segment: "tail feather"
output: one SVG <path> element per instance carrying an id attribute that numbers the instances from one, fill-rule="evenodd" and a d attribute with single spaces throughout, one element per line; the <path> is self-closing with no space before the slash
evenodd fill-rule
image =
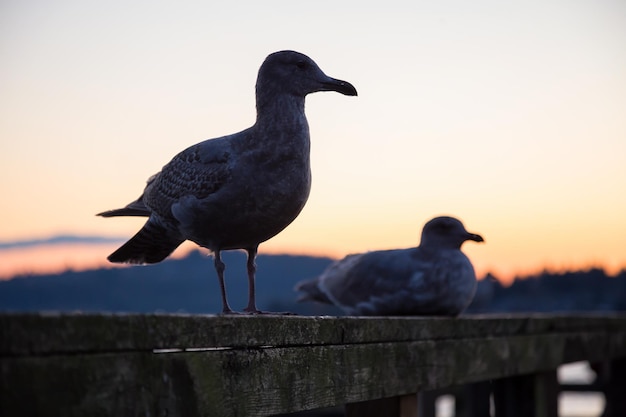
<path id="1" fill-rule="evenodd" d="M 332 301 L 327 297 L 325 293 L 320 290 L 318 284 L 318 279 L 312 279 L 314 280 L 303 281 L 299 282 L 294 288 L 294 290 L 299 292 L 301 291 L 305 293 L 300 294 L 297 300 L 298 302 L 309 301 L 316 301 L 329 304 L 332 304 Z"/>
<path id="2" fill-rule="evenodd" d="M 107 258 L 110 262 L 119 263 L 129 263 L 134 264 L 155 263 L 160 262 L 168 256 L 185 240 L 164 227 L 153 221 L 148 220 L 141 230 L 127 242 L 114 252 Z"/>
<path id="3" fill-rule="evenodd" d="M 125 207 L 118 209 L 110 210 L 96 214 L 97 216 L 106 217 L 128 216 L 149 217 L 151 213 L 147 210 L 134 208 Z"/>
<path id="4" fill-rule="evenodd" d="M 106 211 L 96 214 L 97 216 L 106 217 L 129 216 L 134 216 L 149 217 L 151 213 L 150 209 L 144 204 L 143 199 L 143 193 L 138 199 L 130 203 L 122 208 L 111 210 Z"/>

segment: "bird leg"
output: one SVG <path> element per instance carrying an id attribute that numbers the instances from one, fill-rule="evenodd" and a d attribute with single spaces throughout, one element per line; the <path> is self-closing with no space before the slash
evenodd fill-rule
<path id="1" fill-rule="evenodd" d="M 264 313 L 257 309 L 256 305 L 255 296 L 255 278 L 256 268 L 255 259 L 257 254 L 258 246 L 245 249 L 248 255 L 247 260 L 247 267 L 249 290 L 248 306 L 243 310 L 248 313 L 255 314 L 259 314 Z"/>
<path id="2" fill-rule="evenodd" d="M 257 309 L 256 305 L 255 296 L 255 280 L 256 266 L 255 261 L 257 253 L 258 246 L 254 246 L 256 247 L 246 249 L 247 254 L 248 252 L 247 266 L 249 286 L 249 294 L 248 305 L 243 311 L 248 314 L 264 315 L 268 314 L 275 315 L 294 315 L 294 313 L 286 312 L 268 312 L 262 311 Z"/>
<path id="3" fill-rule="evenodd" d="M 223 306 L 222 314 L 234 314 L 234 312 L 229 305 L 227 300 L 225 283 L 224 276 L 225 265 L 222 261 L 220 251 L 216 249 L 214 256 L 214 265 L 217 273 L 221 291 L 221 294 Z"/>

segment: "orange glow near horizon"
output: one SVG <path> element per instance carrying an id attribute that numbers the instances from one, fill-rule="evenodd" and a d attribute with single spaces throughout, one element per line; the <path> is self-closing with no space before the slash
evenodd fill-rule
<path id="1" fill-rule="evenodd" d="M 114 264 L 107 261 L 105 257 L 119 246 L 114 244 L 84 245 L 78 244 L 65 244 L 42 247 L 36 247 L 24 249 L 12 249 L 0 251 L 0 280 L 10 279 L 16 276 L 51 274 L 61 273 L 68 270 L 79 271 L 102 268 L 124 267 L 124 265 Z M 537 275 L 544 271 L 555 272 L 577 271 L 598 268 L 604 269 L 608 275 L 615 275 L 626 269 L 626 264 L 613 263 L 605 264 L 585 261 L 557 264 L 539 264 L 520 267 L 502 265 L 496 265 L 492 262 L 484 261 L 482 257 L 469 254 L 473 262 L 478 278 L 481 279 L 488 273 L 492 274 L 505 285 L 509 285 L 515 277 L 523 277 Z M 259 255 L 298 255 L 322 257 L 337 259 L 345 255 L 312 248 L 296 250 L 274 245 L 261 245 Z M 208 261 L 210 254 L 208 250 L 200 248 L 191 242 L 187 242 L 174 252 L 171 258 L 179 259 L 188 255 L 190 251 L 199 250 L 207 255 L 207 268 L 213 268 L 212 263 Z"/>
<path id="2" fill-rule="evenodd" d="M 19 249 L 0 250 L 0 280 L 10 279 L 15 276 L 51 274 L 59 273 L 70 270 L 79 271 L 102 268 L 124 267 L 124 265 L 116 264 L 110 262 L 105 258 L 120 245 L 113 244 L 99 244 L 93 245 L 71 244 L 61 244 Z M 171 258 L 179 259 L 185 256 L 194 248 L 190 244 L 185 244 L 175 251 Z"/>

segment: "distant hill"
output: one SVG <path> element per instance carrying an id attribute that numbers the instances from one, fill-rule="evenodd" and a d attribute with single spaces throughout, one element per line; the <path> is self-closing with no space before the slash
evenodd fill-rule
<path id="1" fill-rule="evenodd" d="M 158 312 L 221 313 L 221 302 L 218 282 L 212 259 L 194 250 L 186 258 L 167 260 L 158 264 L 123 268 L 107 268 L 76 272 L 70 271 L 52 275 L 23 276 L 0 282 L 0 311 L 40 311 L 44 310 L 67 311 Z M 290 311 L 302 314 L 336 314 L 336 309 L 308 303 L 296 303 L 293 288 L 298 281 L 315 277 L 333 261 L 329 258 L 283 255 L 258 255 L 257 260 L 257 304 L 260 309 L 272 311 Z M 240 311 L 246 306 L 248 290 L 246 267 L 246 258 L 243 252 L 230 251 L 223 253 L 222 259 L 226 264 L 226 282 L 229 301 L 232 308 Z"/>
<path id="2" fill-rule="evenodd" d="M 571 312 L 592 311 L 597 312 L 626 311 L 626 269 L 614 277 L 609 276 L 601 269 L 589 269 L 591 270 L 556 273 L 545 272 L 539 275 L 530 276 L 515 279 L 511 286 L 503 287 L 494 276 L 488 276 L 480 282 L 473 304 L 468 308 L 468 313 L 514 312 Z"/>
<path id="3" fill-rule="evenodd" d="M 61 235 L 48 238 L 11 241 L 0 242 L 0 250 L 13 249 L 20 249 L 38 246 L 46 246 L 68 244 L 75 244 L 88 245 L 110 243 L 117 243 L 124 242 L 127 238 L 119 237 L 87 236 L 65 235 Z"/>
<path id="4" fill-rule="evenodd" d="M 108 268 L 77 272 L 69 271 L 60 274 L 20 277 L 0 282 L 0 311 L 43 311 L 126 312 L 219 313 L 221 309 L 219 286 L 211 258 L 194 250 L 184 259 L 167 261 L 154 265 L 123 268 Z M 474 301 L 466 313 L 520 312 L 626 311 L 626 270 L 615 277 L 609 277 L 600 268 L 586 271 L 570 272 L 559 274 L 545 273 L 541 275 L 516 279 L 510 287 L 504 287 L 491 275 L 480 281 Z M 283 255 L 259 255 L 257 259 L 257 304 L 260 309 L 271 311 L 287 311 L 305 315 L 341 315 L 341 311 L 333 307 L 314 303 L 296 303 L 293 288 L 298 281 L 316 277 L 333 261 L 329 258 Z M 226 281 L 229 301 L 233 309 L 241 311 L 246 305 L 248 288 L 244 252 L 230 252 L 223 253 L 223 259 L 226 264 Z"/>

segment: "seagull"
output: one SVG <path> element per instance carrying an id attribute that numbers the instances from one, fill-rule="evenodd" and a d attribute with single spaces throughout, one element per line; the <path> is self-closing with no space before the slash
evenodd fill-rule
<path id="1" fill-rule="evenodd" d="M 471 261 L 459 250 L 465 241 L 484 242 L 479 234 L 469 233 L 458 219 L 442 215 L 429 221 L 423 227 L 420 245 L 413 248 L 376 251 L 350 255 L 330 265 L 318 278 L 298 283 L 294 290 L 303 292 L 297 301 L 315 301 L 335 305 L 350 315 L 408 316 L 429 315 L 458 316 L 470 303 L 476 290 L 476 277 Z"/>
<path id="2" fill-rule="evenodd" d="M 157 263 L 169 256 L 184 241 L 189 240 L 212 251 L 219 282 L 224 314 L 235 314 L 228 303 L 224 278 L 225 264 L 221 261 L 220 251 L 241 249 L 247 252 L 247 267 L 249 290 L 248 304 L 244 312 L 250 314 L 264 313 L 257 309 L 255 298 L 255 261 L 259 244 L 278 234 L 296 218 L 303 208 L 309 196 L 311 184 L 309 128 L 304 109 L 306 94 L 322 91 L 334 91 L 349 96 L 356 96 L 357 92 L 352 84 L 327 76 L 310 57 L 296 51 L 281 51 L 269 54 L 259 69 L 256 85 L 256 120 L 253 126 L 237 133 L 201 142 L 182 151 L 149 180 L 141 197 L 122 208 L 96 214 L 103 217 L 130 216 L 148 217 L 147 221 L 138 233 L 108 257 L 109 261 L 116 263 L 145 264 Z"/>

